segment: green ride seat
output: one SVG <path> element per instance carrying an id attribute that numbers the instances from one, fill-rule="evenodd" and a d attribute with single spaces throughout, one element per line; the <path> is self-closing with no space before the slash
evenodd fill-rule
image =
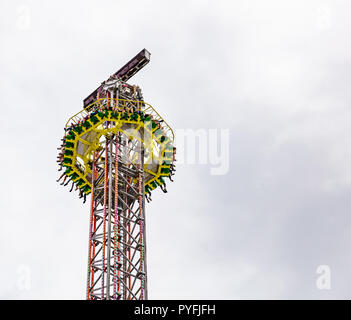
<path id="1" fill-rule="evenodd" d="M 145 115 L 144 122 L 150 122 L 151 120 L 151 116 L 149 115 Z"/>
<path id="2" fill-rule="evenodd" d="M 73 156 L 73 151 L 71 150 L 65 150 L 64 155 L 67 156 Z"/>
<path id="3" fill-rule="evenodd" d="M 156 179 L 157 184 L 160 186 L 164 184 L 165 184 L 165 182 L 163 178 L 162 177 L 158 177 L 160 178 Z"/>
<path id="4" fill-rule="evenodd" d="M 79 176 L 75 171 L 71 176 L 72 180 L 74 180 L 78 178 Z"/>
<path id="5" fill-rule="evenodd" d="M 83 186 L 81 190 L 85 193 L 87 193 L 90 189 L 91 188 L 87 185 L 84 186 L 84 188 Z"/>
<path id="6" fill-rule="evenodd" d="M 72 159 L 70 158 L 64 158 L 63 161 L 63 163 L 67 163 L 72 164 Z"/>
<path id="7" fill-rule="evenodd" d="M 102 120 L 104 117 L 104 113 L 100 111 L 98 111 L 97 114 Z"/>
<path id="8" fill-rule="evenodd" d="M 151 191 L 151 189 L 149 185 L 145 185 L 145 191 L 146 193 L 150 193 Z"/>
<path id="9" fill-rule="evenodd" d="M 66 140 L 69 139 L 70 140 L 74 140 L 76 136 L 74 132 L 71 130 L 70 130 L 68 135 L 66 136 Z"/>
<path id="10" fill-rule="evenodd" d="M 73 130 L 77 132 L 79 134 L 81 134 L 83 131 L 82 127 L 79 125 L 77 126 L 73 129 Z"/>
<path id="11" fill-rule="evenodd" d="M 90 120 L 92 121 L 94 125 L 98 123 L 99 121 L 99 120 L 95 115 L 91 117 Z"/>
<path id="12" fill-rule="evenodd" d="M 129 114 L 126 112 L 125 112 L 121 119 L 126 120 L 126 122 L 129 118 Z"/>
<path id="13" fill-rule="evenodd" d="M 74 148 L 74 143 L 70 142 L 66 142 L 65 147 L 70 148 Z"/>
<path id="14" fill-rule="evenodd" d="M 67 167 L 65 171 L 65 174 L 68 175 L 69 175 L 69 174 L 72 170 L 72 168 L 71 167 Z"/>
<path id="15" fill-rule="evenodd" d="M 86 120 L 83 124 L 83 127 L 87 129 L 89 129 L 91 126 L 89 122 L 87 121 Z"/>
<path id="16" fill-rule="evenodd" d="M 165 174 L 169 174 L 170 173 L 170 169 L 168 168 L 161 168 L 161 173 Z"/>

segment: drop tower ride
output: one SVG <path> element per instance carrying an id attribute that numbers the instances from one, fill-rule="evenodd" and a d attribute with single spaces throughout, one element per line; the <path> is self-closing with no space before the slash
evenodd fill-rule
<path id="1" fill-rule="evenodd" d="M 175 170 L 175 158 L 174 133 L 167 123 L 152 106 L 144 101 L 140 87 L 126 82 L 150 61 L 150 53 L 145 48 L 103 83 L 83 101 L 83 109 L 67 120 L 57 161 L 62 172 L 58 180 L 62 185 L 70 187 L 70 192 L 76 191 L 85 204 L 88 195 L 91 195 L 90 208 L 89 242 L 86 298 L 90 300 L 143 300 L 148 298 L 145 208 L 145 201 L 151 201 L 151 192 L 158 187 L 166 193 L 166 178 L 172 180 Z"/>

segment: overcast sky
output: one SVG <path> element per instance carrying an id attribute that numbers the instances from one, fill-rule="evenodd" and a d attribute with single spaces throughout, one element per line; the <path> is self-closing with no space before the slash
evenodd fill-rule
<path id="1" fill-rule="evenodd" d="M 0 299 L 85 299 L 87 265 L 89 206 L 55 181 L 58 177 L 56 161 L 57 150 L 67 119 L 81 109 L 83 99 L 103 81 L 143 48 L 151 51 L 151 62 L 129 82 L 140 86 L 148 103 L 152 104 L 174 130 L 229 130 L 229 171 L 223 175 L 211 175 L 212 163 L 179 164 L 174 183 L 169 183 L 167 195 L 160 190 L 153 191 L 153 201 L 146 206 L 149 285 L 149 299 L 257 299 L 320 299 L 351 298 L 351 215 L 351 108 L 351 40 L 350 1 L 336 0 L 146 1 L 80 1 L 0 0 L 0 88 L 1 106 L 0 129 L 1 152 Z M 316 284 L 319 265 L 327 265 L 330 271 L 330 289 L 319 289 Z M 23 288 L 23 277 L 31 279 Z"/>

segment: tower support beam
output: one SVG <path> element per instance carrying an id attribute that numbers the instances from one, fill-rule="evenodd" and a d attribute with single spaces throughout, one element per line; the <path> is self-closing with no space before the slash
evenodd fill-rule
<path id="1" fill-rule="evenodd" d="M 120 299 L 131 300 L 142 300 L 147 299 L 147 281 L 145 251 L 145 229 L 144 196 L 143 190 L 144 180 L 143 151 L 142 143 L 131 141 L 123 133 L 119 132 L 106 138 L 99 145 L 99 152 L 95 152 L 92 167 L 92 193 L 89 238 L 89 248 L 87 294 L 87 299 L 98 300 Z"/>

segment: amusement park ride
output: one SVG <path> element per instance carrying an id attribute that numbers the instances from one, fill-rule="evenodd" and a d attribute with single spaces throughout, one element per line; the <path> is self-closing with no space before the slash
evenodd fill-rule
<path id="1" fill-rule="evenodd" d="M 84 109 L 68 119 L 65 127 L 65 131 L 57 161 L 63 172 L 58 180 L 64 186 L 70 185 L 70 192 L 77 190 L 85 203 L 87 195 L 91 194 L 87 288 L 86 298 L 90 300 L 142 300 L 148 298 L 147 282 L 145 224 L 145 198 L 148 203 L 151 199 L 151 192 L 158 187 L 167 193 L 165 178 L 172 180 L 175 170 L 175 152 L 173 131 L 153 107 L 143 100 L 141 89 L 137 86 L 125 83 L 150 61 L 150 53 L 144 49 L 103 83 L 84 100 Z"/>

